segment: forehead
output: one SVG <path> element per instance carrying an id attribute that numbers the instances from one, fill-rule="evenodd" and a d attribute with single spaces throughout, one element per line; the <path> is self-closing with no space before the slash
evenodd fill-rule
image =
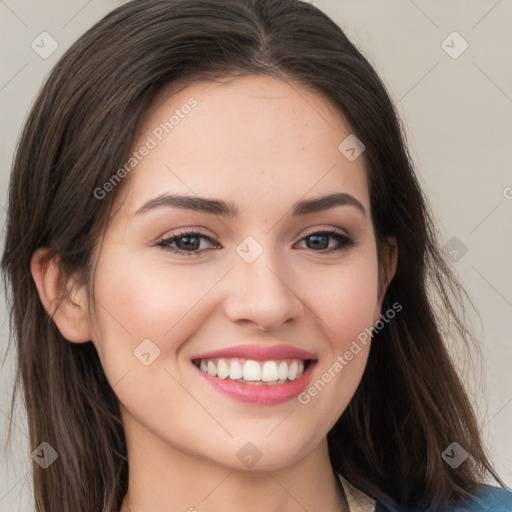
<path id="1" fill-rule="evenodd" d="M 153 196 L 165 193 L 184 193 L 228 198 L 238 204 L 263 208 L 294 202 L 303 197 L 332 192 L 344 192 L 354 195 L 369 211 L 369 201 L 363 158 L 351 161 L 340 151 L 339 146 L 352 132 L 337 108 L 325 97 L 312 89 L 266 76 L 246 76 L 221 82 L 199 81 L 173 84 L 158 95 L 140 123 L 133 151 L 144 154 L 125 178 L 127 190 L 123 195 L 123 207 L 128 215 L 137 209 L 141 202 Z"/>

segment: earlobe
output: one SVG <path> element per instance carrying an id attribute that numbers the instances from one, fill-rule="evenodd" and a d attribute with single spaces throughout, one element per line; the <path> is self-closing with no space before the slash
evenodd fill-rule
<path id="1" fill-rule="evenodd" d="M 398 261 L 398 249 L 397 242 L 395 237 L 389 237 L 388 240 L 389 245 L 388 246 L 388 279 L 386 285 L 386 290 L 393 278 L 396 272 L 397 265 Z"/>
<path id="2" fill-rule="evenodd" d="M 87 310 L 87 303 L 84 290 L 80 288 L 77 292 L 73 290 L 77 282 L 72 279 L 66 279 L 56 256 L 46 262 L 43 258 L 49 250 L 45 248 L 39 248 L 33 254 L 30 267 L 32 275 L 38 291 L 41 302 L 48 313 L 52 318 L 63 337 L 72 342 L 77 343 L 88 342 L 91 338 Z"/>
<path id="3" fill-rule="evenodd" d="M 397 242 L 395 237 L 391 236 L 387 238 L 385 252 L 385 260 L 381 266 L 381 274 L 379 286 L 378 306 L 376 312 L 375 323 L 379 320 L 381 313 L 382 303 L 387 289 L 396 272 L 398 259 L 398 249 Z"/>

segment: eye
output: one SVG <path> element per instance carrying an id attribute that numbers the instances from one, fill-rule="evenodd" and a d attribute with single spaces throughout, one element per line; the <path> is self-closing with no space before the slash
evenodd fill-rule
<path id="1" fill-rule="evenodd" d="M 197 250 L 199 247 L 201 240 L 214 241 L 211 237 L 198 232 L 188 231 L 183 231 L 169 238 L 160 241 L 156 245 L 176 254 L 191 256 L 201 254 Z M 171 247 L 171 244 L 176 244 L 178 248 Z"/>
<path id="2" fill-rule="evenodd" d="M 315 252 L 328 253 L 343 250 L 356 245 L 356 242 L 349 236 L 338 232 L 334 229 L 327 230 L 317 231 L 307 234 L 300 242 L 309 240 L 312 242 L 305 244 L 311 248 L 321 249 L 313 251 Z M 338 241 L 338 245 L 333 247 L 329 248 L 329 238 L 334 239 Z"/>
<path id="3" fill-rule="evenodd" d="M 207 249 L 199 250 L 201 239 L 211 243 L 215 242 L 212 238 L 199 232 L 191 231 L 182 231 L 171 237 L 159 241 L 156 245 L 175 254 L 191 256 L 198 256 Z M 334 229 L 330 230 L 324 230 L 312 232 L 305 236 L 301 241 L 311 241 L 306 245 L 315 252 L 326 253 L 343 250 L 356 245 L 355 241 L 347 235 L 338 232 Z M 334 239 L 338 241 L 338 245 L 329 248 L 329 239 Z M 216 244 L 218 249 L 220 244 Z M 172 246 L 176 243 L 176 247 Z"/>

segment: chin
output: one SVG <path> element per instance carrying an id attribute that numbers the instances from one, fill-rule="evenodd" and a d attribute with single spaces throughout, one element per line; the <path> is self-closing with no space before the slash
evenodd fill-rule
<path id="1" fill-rule="evenodd" d="M 239 471 L 277 471 L 282 470 L 294 465 L 313 451 L 320 441 L 314 443 L 310 440 L 306 440 L 293 442 L 288 435 L 283 434 L 279 435 L 276 430 L 268 439 L 264 439 L 269 433 L 262 435 L 260 439 L 256 436 L 253 437 L 247 436 L 245 441 L 236 440 L 230 444 L 235 445 L 234 449 L 235 457 L 233 457 L 233 449 L 229 449 L 227 454 L 224 450 L 216 456 L 214 455 L 212 460 L 216 462 L 220 462 L 231 469 Z M 272 435 L 276 438 L 271 439 Z"/>

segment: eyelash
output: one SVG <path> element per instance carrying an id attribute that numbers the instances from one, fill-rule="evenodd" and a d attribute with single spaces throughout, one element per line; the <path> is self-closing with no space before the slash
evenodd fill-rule
<path id="1" fill-rule="evenodd" d="M 179 249 L 170 248 L 170 244 L 181 238 L 188 237 L 193 237 L 202 239 L 213 242 L 212 238 L 199 232 L 191 231 L 182 231 L 171 237 L 160 241 L 155 245 L 175 254 L 190 256 L 198 256 L 203 251 L 183 251 Z M 333 229 L 327 229 L 309 233 L 303 237 L 300 241 L 308 238 L 314 235 L 324 235 L 337 239 L 340 244 L 338 247 L 331 248 L 313 252 L 324 254 L 347 249 L 356 245 L 356 242 L 348 236 L 340 233 Z"/>

